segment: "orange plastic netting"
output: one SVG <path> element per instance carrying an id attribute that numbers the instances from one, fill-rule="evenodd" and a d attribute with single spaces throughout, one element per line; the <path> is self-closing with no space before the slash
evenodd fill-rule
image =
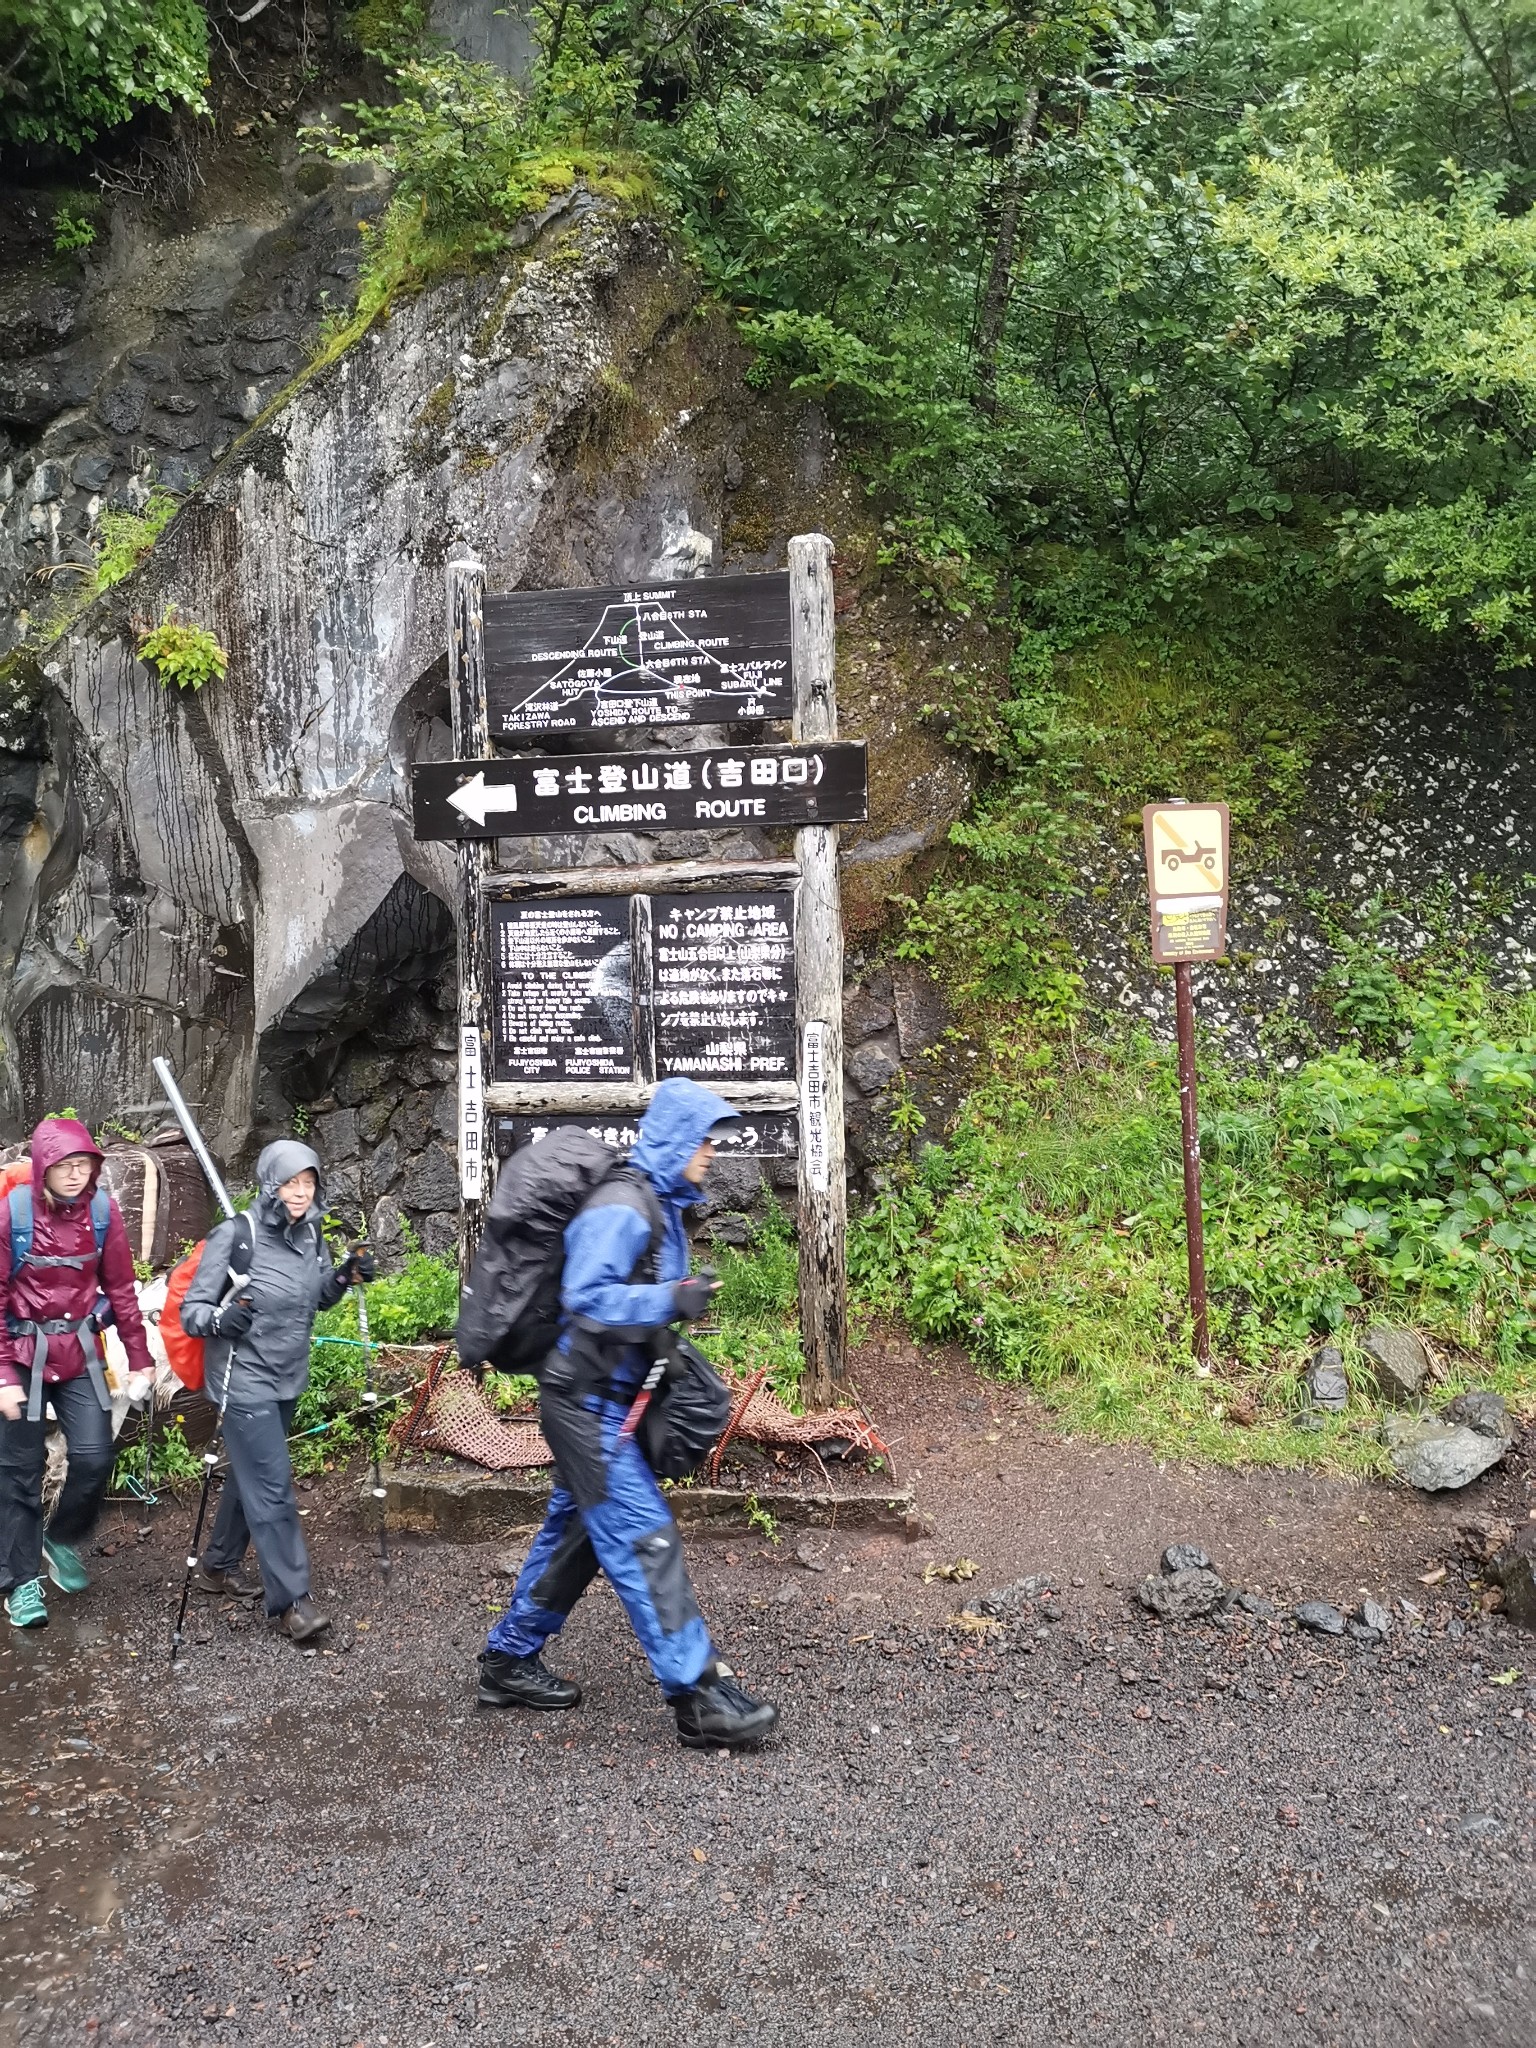
<path id="1" fill-rule="evenodd" d="M 447 1368 L 444 1353 L 429 1369 L 411 1407 L 391 1430 L 391 1441 L 399 1451 L 409 1446 L 453 1455 L 492 1471 L 536 1468 L 553 1463 L 549 1448 L 535 1422 L 499 1416 L 470 1372 Z M 763 1371 L 744 1382 L 728 1371 L 722 1373 L 737 1395 L 732 1415 L 711 1462 L 711 1475 L 718 1467 L 720 1453 L 733 1438 L 772 1446 L 815 1448 L 835 1443 L 889 1458 L 889 1449 L 866 1417 L 856 1409 L 842 1408 L 797 1415 L 767 1389 Z"/>

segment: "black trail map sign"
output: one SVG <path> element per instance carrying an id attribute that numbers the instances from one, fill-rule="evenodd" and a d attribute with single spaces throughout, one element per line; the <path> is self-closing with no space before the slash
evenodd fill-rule
<path id="1" fill-rule="evenodd" d="M 566 1114 L 503 1116 L 495 1121 L 496 1156 L 501 1159 L 557 1129 L 579 1128 L 627 1155 L 639 1141 L 639 1117 Z M 794 1111 L 744 1112 L 737 1121 L 722 1127 L 716 1138 L 717 1151 L 724 1158 L 794 1158 L 798 1149 L 798 1119 Z"/>
<path id="2" fill-rule="evenodd" d="M 795 1002 L 792 898 L 785 892 L 733 896 L 688 894 L 653 897 L 655 1046 L 658 1079 L 678 1074 L 702 1080 L 786 1080 L 795 1074 Z"/>
<path id="3" fill-rule="evenodd" d="M 516 1081 L 631 1080 L 635 1064 L 629 904 L 625 898 L 591 898 L 497 904 L 493 909 L 495 1079 Z"/>
<path id="4" fill-rule="evenodd" d="M 622 829 L 694 829 L 713 824 L 742 823 L 781 826 L 865 820 L 868 808 L 867 750 L 863 742 L 827 742 L 814 746 L 761 745 L 665 754 L 598 754 L 536 759 L 458 761 L 416 765 L 412 778 L 414 837 L 419 841 L 585 833 Z"/>
<path id="5" fill-rule="evenodd" d="M 789 718 L 792 708 L 788 575 L 780 573 L 699 578 L 675 584 L 513 593 L 484 600 L 484 630 L 489 726 L 493 739 L 608 727 Z"/>
<path id="6" fill-rule="evenodd" d="M 794 906 L 790 892 L 772 890 L 624 897 L 528 899 L 493 905 L 494 1070 L 497 1081 L 629 1081 L 680 1075 L 708 1082 L 793 1081 L 796 1072 Z"/>

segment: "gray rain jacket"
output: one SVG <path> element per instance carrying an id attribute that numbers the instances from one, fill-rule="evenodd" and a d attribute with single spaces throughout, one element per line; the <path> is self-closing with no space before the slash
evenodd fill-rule
<path id="1" fill-rule="evenodd" d="M 249 1330 L 233 1342 L 233 1359 L 213 1335 L 217 1311 L 227 1291 L 240 1225 L 228 1218 L 211 1233 L 182 1307 L 181 1320 L 186 1333 L 208 1340 L 205 1385 L 212 1401 L 246 1409 L 297 1398 L 307 1384 L 312 1327 L 316 1311 L 336 1305 L 346 1289 L 333 1264 L 321 1230 L 323 1192 L 320 1186 L 320 1162 L 312 1149 L 297 1140 L 279 1140 L 264 1149 L 257 1162 L 258 1197 L 250 1212 L 255 1246 L 249 1285 L 240 1291 L 251 1300 L 255 1317 Z M 306 1169 L 317 1175 L 317 1201 L 300 1221 L 293 1222 L 276 1196 L 277 1187 Z"/>

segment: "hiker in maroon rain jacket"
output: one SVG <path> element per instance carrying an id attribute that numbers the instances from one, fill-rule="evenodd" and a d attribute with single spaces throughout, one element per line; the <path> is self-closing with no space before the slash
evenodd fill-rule
<path id="1" fill-rule="evenodd" d="M 31 1141 L 32 1241 L 24 1263 L 16 1268 L 12 1232 L 13 1198 L 0 1198 L 0 1283 L 5 1321 L 0 1331 L 0 1585 L 13 1626 L 46 1625 L 42 1567 L 61 1591 L 82 1591 L 89 1581 L 78 1551 L 97 1519 L 113 1465 L 112 1414 L 93 1317 L 104 1295 L 130 1363 L 130 1393 L 152 1383 L 153 1366 L 134 1287 L 133 1259 L 117 1202 L 108 1195 L 101 1249 L 91 1209 L 104 1159 L 82 1122 L 51 1117 L 38 1124 Z M 44 1534 L 41 1500 L 47 1405 L 51 1405 L 65 1435 L 69 1462 L 63 1489 Z"/>

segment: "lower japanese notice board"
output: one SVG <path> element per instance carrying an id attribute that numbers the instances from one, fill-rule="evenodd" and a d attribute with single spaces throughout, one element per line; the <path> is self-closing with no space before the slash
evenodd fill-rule
<path id="1" fill-rule="evenodd" d="M 500 1116 L 495 1119 L 495 1153 L 499 1160 L 558 1129 L 580 1128 L 626 1155 L 639 1140 L 639 1116 L 551 1114 Z M 715 1141 L 722 1158 L 794 1158 L 798 1151 L 798 1119 L 794 1111 L 745 1112 L 739 1119 L 721 1128 Z"/>
<path id="2" fill-rule="evenodd" d="M 518 900 L 493 905 L 494 1069 L 498 1082 L 650 1081 L 676 1075 L 717 1083 L 794 1080 L 795 1072 L 794 899 L 787 891 Z"/>

